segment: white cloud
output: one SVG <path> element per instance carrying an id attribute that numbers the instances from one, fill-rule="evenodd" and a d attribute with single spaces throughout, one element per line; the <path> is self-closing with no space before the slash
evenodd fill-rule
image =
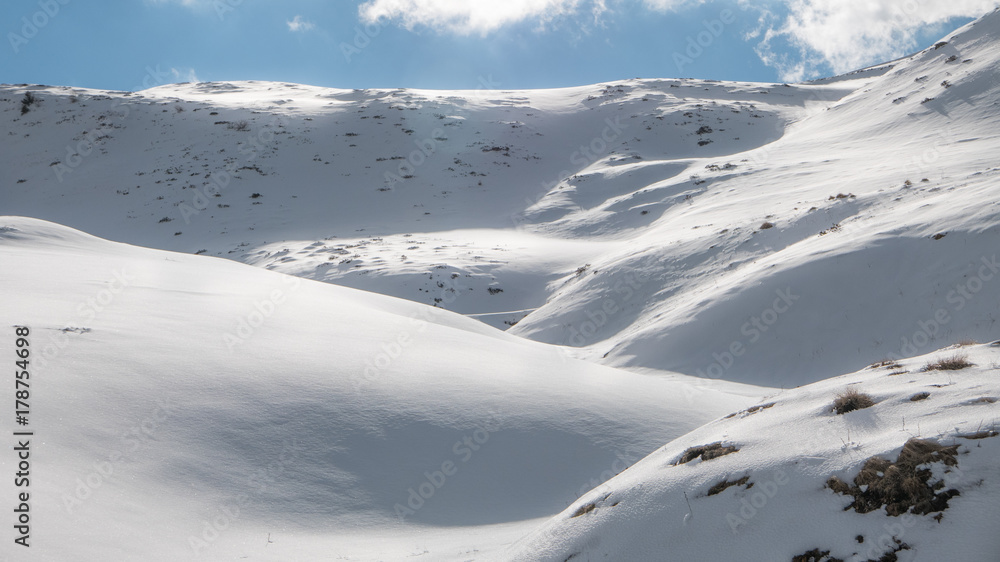
<path id="1" fill-rule="evenodd" d="M 996 0 L 784 0 L 789 14 L 781 20 L 767 9 L 757 8 L 761 14 L 760 27 L 747 38 L 762 39 L 756 48 L 762 60 L 779 71 L 783 80 L 796 81 L 817 76 L 827 68 L 838 74 L 909 54 L 918 47 L 917 39 L 920 32 L 956 17 L 979 17 L 997 7 Z M 753 7 L 752 1 L 740 0 L 743 7 Z M 791 51 L 784 46 L 775 46 L 776 42 L 786 42 Z"/>
<path id="2" fill-rule="evenodd" d="M 384 0 L 366 0 L 359 8 L 360 17 L 366 24 L 382 20 L 396 21 L 408 29 L 421 26 L 463 34 L 487 34 L 506 25 L 532 20 L 544 24 L 558 17 L 577 13 L 585 6 L 591 6 L 597 16 L 605 9 L 604 0 Z"/>
<path id="3" fill-rule="evenodd" d="M 316 25 L 311 22 L 304 20 L 300 15 L 296 15 L 291 21 L 286 22 L 290 32 L 305 32 L 314 29 Z"/>

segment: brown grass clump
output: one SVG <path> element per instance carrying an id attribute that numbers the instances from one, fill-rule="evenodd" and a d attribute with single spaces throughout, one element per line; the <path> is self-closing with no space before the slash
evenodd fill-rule
<path id="1" fill-rule="evenodd" d="M 773 402 L 760 405 L 753 406 L 744 410 L 727 415 L 724 419 L 728 419 L 740 414 L 752 414 L 762 410 L 770 408 L 776 404 Z"/>
<path id="2" fill-rule="evenodd" d="M 851 411 L 867 408 L 872 406 L 876 403 L 869 396 L 853 388 L 851 388 L 836 396 L 834 403 L 834 408 L 837 414 L 844 414 Z"/>
<path id="3" fill-rule="evenodd" d="M 869 365 L 870 369 L 882 368 L 891 369 L 899 369 L 903 366 L 894 360 L 890 359 L 884 359 Z"/>
<path id="4" fill-rule="evenodd" d="M 733 486 L 745 486 L 747 490 L 753 487 L 753 483 L 749 483 L 749 476 L 745 476 L 735 481 L 728 481 L 725 479 L 714 485 L 707 491 L 707 496 L 717 495 L 726 489 Z"/>
<path id="5" fill-rule="evenodd" d="M 927 463 L 941 462 L 948 466 L 957 466 L 957 445 L 946 447 L 933 441 L 911 438 L 904 445 L 895 463 L 877 456 L 868 459 L 859 473 L 853 480 L 854 487 L 834 476 L 828 480 L 826 486 L 837 493 L 853 496 L 854 500 L 845 510 L 853 509 L 859 513 L 867 513 L 884 507 L 889 516 L 898 516 L 909 511 L 919 515 L 942 511 L 948 508 L 948 500 L 960 493 L 954 489 L 943 491 L 944 483 L 939 482 L 932 486 L 927 483 L 932 474 L 928 468 L 916 468 Z"/>
<path id="6" fill-rule="evenodd" d="M 830 551 L 821 551 L 817 548 L 799 555 L 793 556 L 792 562 L 843 562 L 843 560 L 830 556 Z"/>
<path id="7" fill-rule="evenodd" d="M 910 401 L 918 401 L 923 400 L 929 398 L 930 394 L 929 392 L 919 392 L 921 393 L 917 393 L 910 397 Z"/>
<path id="8" fill-rule="evenodd" d="M 700 457 L 703 462 L 709 460 L 739 451 L 738 447 L 732 446 L 723 446 L 720 441 L 708 445 L 691 447 L 684 451 L 681 457 L 675 464 L 684 464 Z"/>
<path id="9" fill-rule="evenodd" d="M 959 370 L 974 366 L 974 364 L 969 361 L 967 355 L 963 353 L 957 353 L 949 357 L 944 358 L 936 362 L 928 363 L 923 369 L 924 371 L 945 370 Z"/>
<path id="10" fill-rule="evenodd" d="M 584 505 L 577 509 L 571 517 L 572 518 L 578 517 L 588 513 L 596 509 L 596 504 L 592 502 Z"/>

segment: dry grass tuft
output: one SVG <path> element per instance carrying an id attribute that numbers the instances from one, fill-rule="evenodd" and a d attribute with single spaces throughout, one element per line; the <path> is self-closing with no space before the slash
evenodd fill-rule
<path id="1" fill-rule="evenodd" d="M 726 489 L 733 486 L 745 486 L 747 490 L 753 487 L 753 483 L 749 483 L 749 476 L 745 476 L 735 481 L 728 481 L 724 479 L 711 487 L 707 492 L 707 496 L 717 495 Z"/>
<path id="2" fill-rule="evenodd" d="M 739 451 L 738 447 L 732 446 L 723 446 L 720 441 L 708 445 L 691 447 L 684 451 L 681 457 L 675 464 L 683 464 L 699 458 L 703 461 L 709 460 Z"/>
<path id="3" fill-rule="evenodd" d="M 592 502 L 584 505 L 577 509 L 571 517 L 571 518 L 575 518 L 581 516 L 590 512 L 596 509 L 596 504 Z"/>
<path id="4" fill-rule="evenodd" d="M 793 556 L 792 562 L 843 562 L 843 560 L 830 556 L 830 551 L 821 551 L 817 548 L 799 555 Z"/>
<path id="5" fill-rule="evenodd" d="M 941 359 L 935 362 L 929 363 L 923 368 L 923 371 L 946 370 L 959 370 L 974 366 L 975 365 L 968 360 L 968 356 L 964 353 L 957 353 L 949 357 Z"/>
<path id="6" fill-rule="evenodd" d="M 929 398 L 930 394 L 929 392 L 919 392 L 921 393 L 917 393 L 910 397 L 910 401 L 918 401 L 923 400 Z"/>
<path id="7" fill-rule="evenodd" d="M 876 403 L 869 396 L 853 388 L 851 388 L 836 396 L 834 403 L 834 409 L 837 414 L 844 414 L 851 411 L 867 408 L 872 406 Z"/>
<path id="8" fill-rule="evenodd" d="M 776 403 L 772 402 L 764 404 L 753 406 L 749 408 L 728 415 L 723 419 L 729 419 L 736 416 L 740 414 L 752 414 L 762 410 L 767 409 L 773 407 Z"/>
<path id="9" fill-rule="evenodd" d="M 884 368 L 889 369 L 901 369 L 903 366 L 894 360 L 890 359 L 884 359 L 869 365 L 870 369 Z"/>

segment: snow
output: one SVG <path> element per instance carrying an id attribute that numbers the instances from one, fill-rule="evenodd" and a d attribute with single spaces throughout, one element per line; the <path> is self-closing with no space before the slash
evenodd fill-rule
<path id="1" fill-rule="evenodd" d="M 787 560 L 816 548 L 844 561 L 877 560 L 896 547 L 892 539 L 899 539 L 910 547 L 898 553 L 899 560 L 994 560 L 1000 548 L 992 523 L 1000 514 L 1000 507 L 983 500 L 1000 493 L 995 471 L 1000 439 L 963 437 L 999 427 L 1000 411 L 990 399 L 1000 398 L 1000 345 L 963 348 L 976 367 L 958 371 L 921 371 L 925 364 L 956 353 L 953 349 L 903 361 L 900 367 L 868 369 L 777 394 L 765 400 L 771 407 L 714 421 L 662 447 L 614 479 L 588 492 L 570 507 L 498 556 L 497 560 L 723 560 L 733 558 L 750 561 Z M 947 445 L 958 444 L 958 467 L 930 464 L 947 487 L 959 490 L 938 522 L 932 514 L 891 517 L 882 510 L 864 514 L 844 510 L 851 500 L 823 486 L 831 475 L 849 482 L 872 455 L 894 460 L 905 442 L 912 438 L 928 439 Z M 868 393 L 877 405 L 837 416 L 832 410 L 834 396 L 850 387 Z M 686 448 L 719 442 L 740 448 L 735 453 L 705 461 L 674 464 Z M 709 497 L 707 489 L 723 480 L 733 481 L 749 475 L 750 489 L 737 485 Z M 594 502 L 598 505 L 586 514 L 572 517 L 581 507 Z M 913 394 L 929 391 L 928 399 L 911 401 Z"/>
<path id="2" fill-rule="evenodd" d="M 694 80 L 633 80 L 554 90 L 514 91 L 343 90 L 258 81 L 176 84 L 130 93 L 47 86 L 1 85 L 0 254 L 4 322 L 32 329 L 32 560 L 181 559 L 350 560 L 786 560 L 815 548 L 847 561 L 877 559 L 899 537 L 899 560 L 991 560 L 999 546 L 988 525 L 997 515 L 996 438 L 962 438 L 997 425 L 999 347 L 965 341 L 995 341 L 1000 295 L 997 280 L 1000 12 L 993 12 L 922 53 L 838 77 L 801 84 L 757 84 Z M 842 510 L 850 501 L 823 486 L 833 474 L 849 483 L 868 457 L 894 458 L 914 435 L 960 446 L 957 471 L 931 464 L 934 477 L 961 491 L 939 520 Z M 836 416 L 831 402 L 850 385 L 875 398 L 874 407 Z M 738 453 L 673 465 L 688 446 L 736 444 Z M 976 366 L 958 371 L 921 371 L 924 364 L 964 351 Z M 708 487 L 745 476 L 753 483 L 706 496 Z M 0 559 L 24 560 L 25 552 L 5 539 Z M 19 100 L 27 89 L 40 101 L 21 115 Z M 867 368 L 888 357 L 901 368 Z M 14 467 L 10 450 L 0 458 L 4 472 Z M 16 497 L 9 478 L 2 496 Z"/>
<path id="3" fill-rule="evenodd" d="M 503 528 L 474 542 L 479 551 L 508 542 L 534 520 L 562 510 L 623 454 L 634 462 L 663 443 L 756 399 L 762 389 L 734 384 L 703 390 L 697 378 L 657 379 L 578 361 L 552 347 L 517 338 L 456 314 L 407 301 L 292 277 L 220 259 L 146 249 L 106 241 L 37 219 L 2 217 L 0 284 L 19 298 L 5 308 L 5 317 L 30 327 L 35 360 L 32 390 L 38 476 L 33 507 L 42 560 L 106 558 L 110 544 L 128 558 L 178 560 L 201 554 L 213 560 L 241 555 L 280 560 L 335 550 L 346 556 L 371 555 L 371 540 L 358 541 L 355 529 L 384 529 L 379 557 L 398 558 L 423 545 L 442 541 L 425 527 L 443 527 L 442 536 L 453 536 L 435 554 L 458 557 L 466 526 Z M 207 547 L 189 546 L 189 537 L 204 540 L 204 523 L 235 509 L 248 497 L 239 514 Z M 424 484 L 426 472 L 438 487 L 397 518 L 396 504 L 408 506 L 408 490 Z M 264 548 L 267 532 L 275 542 Z M 341 546 L 345 536 L 357 542 Z"/>

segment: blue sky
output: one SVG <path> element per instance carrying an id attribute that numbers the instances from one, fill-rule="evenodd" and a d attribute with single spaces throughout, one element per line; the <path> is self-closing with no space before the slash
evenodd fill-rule
<path id="1" fill-rule="evenodd" d="M 0 83 L 34 83 L 128 90 L 181 81 L 267 80 L 346 88 L 543 88 L 590 84 L 629 78 L 689 77 L 762 82 L 793 81 L 835 74 L 899 56 L 926 47 L 943 35 L 995 7 L 993 0 L 723 0 L 104 0 L 99 9 L 85 0 L 5 0 L 0 8 L 4 44 L 0 46 Z"/>

